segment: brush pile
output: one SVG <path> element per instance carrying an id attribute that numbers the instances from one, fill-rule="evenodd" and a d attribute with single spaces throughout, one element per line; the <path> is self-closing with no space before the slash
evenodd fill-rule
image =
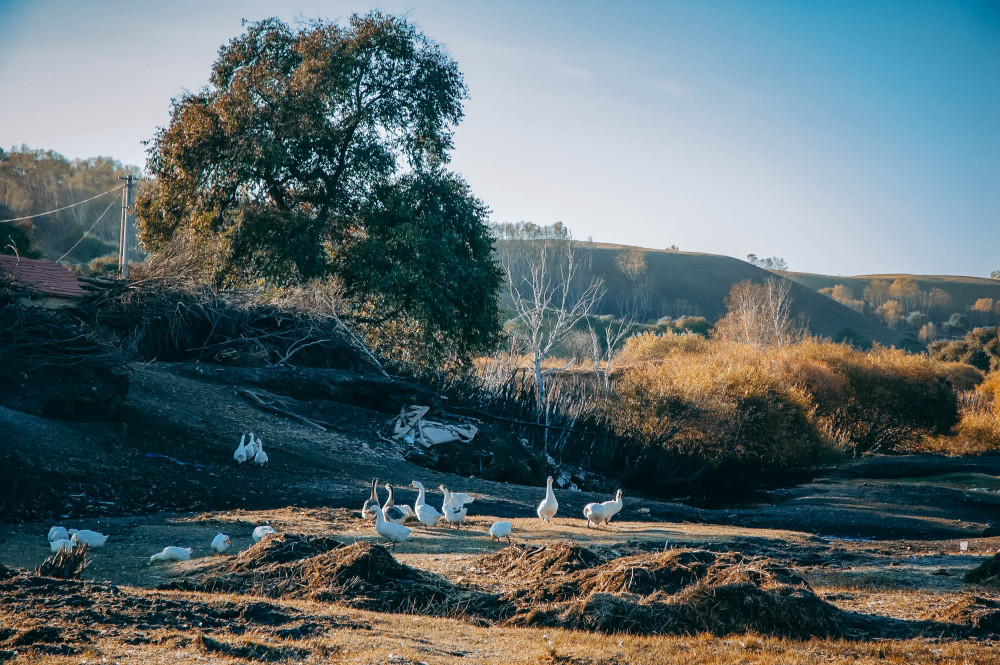
<path id="1" fill-rule="evenodd" d="M 40 566 L 36 567 L 34 574 L 40 576 L 61 579 L 80 579 L 83 571 L 90 563 L 88 555 L 90 547 L 85 544 L 78 544 L 69 549 L 62 549 L 45 559 Z"/>
<path id="2" fill-rule="evenodd" d="M 6 378 L 0 382 L 0 404 L 16 410 L 46 417 L 74 420 L 104 420 L 112 418 L 123 404 L 128 391 L 129 381 L 123 357 L 111 340 L 93 328 L 82 323 L 64 310 L 51 310 L 40 307 L 25 307 L 13 302 L 0 305 L 0 365 Z"/>
<path id="3" fill-rule="evenodd" d="M 134 356 L 144 361 L 192 361 L 231 366 L 271 366 L 290 365 L 363 371 L 382 370 L 377 362 L 332 311 L 298 309 L 294 303 L 270 303 L 258 293 L 233 291 L 219 292 L 207 286 L 152 273 L 130 281 L 88 280 L 93 294 L 77 309 L 81 317 L 112 332 Z"/>

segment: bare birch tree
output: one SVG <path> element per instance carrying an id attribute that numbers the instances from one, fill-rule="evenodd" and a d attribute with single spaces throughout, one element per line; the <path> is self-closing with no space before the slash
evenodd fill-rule
<path id="1" fill-rule="evenodd" d="M 637 326 L 637 320 L 633 314 L 625 313 L 622 318 L 609 320 L 600 332 L 588 318 L 588 326 L 593 347 L 593 354 L 594 370 L 598 381 L 602 382 L 606 392 L 610 390 L 610 377 L 614 360 L 621 345 L 631 334 Z"/>
<path id="2" fill-rule="evenodd" d="M 790 307 L 792 299 L 790 295 L 790 283 L 787 279 L 769 278 L 762 284 L 755 284 L 749 281 L 741 282 L 733 286 L 727 299 L 727 315 L 715 325 L 716 337 L 758 347 L 773 345 L 781 346 L 800 340 L 804 333 L 804 326 L 792 317 Z"/>
<path id="3" fill-rule="evenodd" d="M 566 369 L 576 361 L 571 360 L 566 366 L 542 369 L 542 363 L 557 344 L 589 313 L 604 295 L 603 279 L 597 278 L 586 279 L 569 230 L 561 224 L 543 227 L 528 223 L 495 227 L 499 237 L 500 261 L 506 277 L 507 303 L 513 310 L 515 327 L 529 357 L 536 385 L 537 406 L 548 424 L 548 406 L 545 380 L 548 375 Z"/>

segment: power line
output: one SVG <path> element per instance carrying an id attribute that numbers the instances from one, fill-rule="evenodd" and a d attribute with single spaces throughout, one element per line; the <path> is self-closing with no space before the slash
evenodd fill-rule
<path id="1" fill-rule="evenodd" d="M 62 211 L 88 202 L 115 191 L 119 190 L 122 186 L 117 186 L 112 189 L 79 202 L 53 210 L 46 212 L 22 217 L 0 220 L 0 223 L 4 223 L 20 221 L 30 219 L 47 215 Z"/>
<path id="2" fill-rule="evenodd" d="M 93 230 L 112 206 L 118 201 L 112 200 L 111 202 L 102 214 L 98 218 L 95 222 L 72 247 L 56 260 L 57 263 L 64 258 L 80 244 L 89 232 Z"/>

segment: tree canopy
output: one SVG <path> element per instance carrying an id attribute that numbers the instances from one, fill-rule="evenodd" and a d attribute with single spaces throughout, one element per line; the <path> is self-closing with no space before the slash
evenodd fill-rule
<path id="1" fill-rule="evenodd" d="M 462 102 L 468 95 L 460 70 L 444 49 L 401 18 L 376 12 L 352 16 L 344 25 L 316 20 L 294 29 L 274 17 L 248 26 L 247 32 L 221 48 L 207 88 L 174 99 L 170 123 L 151 140 L 147 167 L 157 182 L 137 200 L 142 241 L 152 250 L 178 240 L 204 253 L 220 286 L 260 283 L 284 285 L 337 274 L 349 291 L 405 317 L 415 317 L 426 339 L 452 336 L 465 351 L 493 343 L 498 333 L 495 296 L 500 284 L 485 226 L 486 210 L 459 177 L 445 170 L 454 128 L 463 116 Z"/>

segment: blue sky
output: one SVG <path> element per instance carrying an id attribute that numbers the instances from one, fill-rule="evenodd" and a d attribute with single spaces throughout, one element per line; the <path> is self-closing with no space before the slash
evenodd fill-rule
<path id="1" fill-rule="evenodd" d="M 0 144 L 51 148 L 73 158 L 106 154 L 132 164 L 144 162 L 143 142 L 167 121 L 171 96 L 204 86 L 219 46 L 242 32 L 241 19 L 341 18 L 373 8 L 406 15 L 429 36 L 446 45 L 465 75 L 471 94 L 451 162 L 500 221 L 566 222 L 578 238 L 732 255 L 782 256 L 794 270 L 847 275 L 880 272 L 986 275 L 1000 267 L 1000 2 L 878 1 L 490 2 L 443 0 L 428 2 L 148 2 L 0 1 Z"/>

